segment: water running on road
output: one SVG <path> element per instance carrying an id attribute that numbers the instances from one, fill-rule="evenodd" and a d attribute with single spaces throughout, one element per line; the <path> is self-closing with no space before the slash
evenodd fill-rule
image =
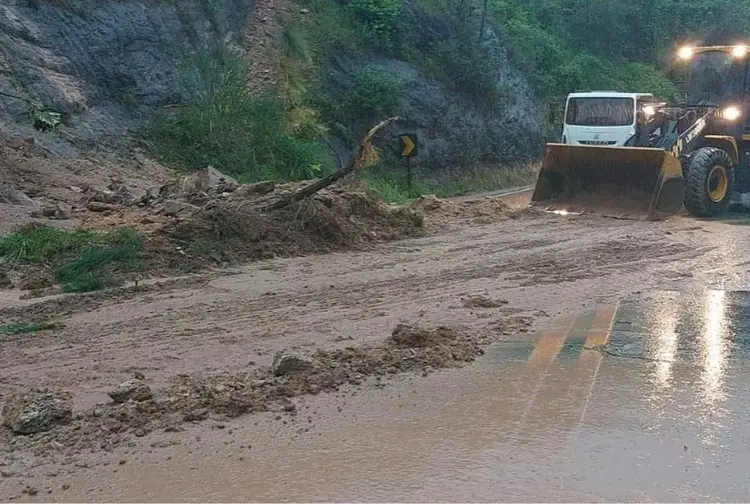
<path id="1" fill-rule="evenodd" d="M 319 397 L 305 403 L 318 414 L 309 433 L 297 435 L 299 424 L 280 426 L 280 422 L 241 420 L 233 423 L 231 431 L 217 430 L 195 443 L 171 447 L 143 456 L 114 471 L 103 468 L 87 478 L 89 494 L 78 484 L 64 499 L 166 500 L 261 501 L 665 501 L 746 500 L 750 494 L 748 435 L 750 365 L 750 294 L 742 292 L 713 291 L 705 293 L 660 293 L 625 301 L 590 314 L 560 319 L 539 336 L 526 341 L 494 345 L 476 366 L 438 374 L 436 378 L 403 381 L 381 392 L 365 391 L 346 398 L 342 414 L 335 410 L 343 404 Z M 252 450 L 237 447 L 252 444 Z"/>

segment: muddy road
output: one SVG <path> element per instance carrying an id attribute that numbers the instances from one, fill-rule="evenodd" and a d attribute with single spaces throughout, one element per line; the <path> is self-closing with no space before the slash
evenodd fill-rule
<path id="1" fill-rule="evenodd" d="M 55 322 L 57 330 L 0 338 L 0 391 L 4 396 L 36 386 L 62 389 L 72 394 L 74 411 L 89 411 L 110 400 L 107 391 L 138 374 L 155 390 L 172 386 L 177 377 L 209 376 L 219 373 L 246 373 L 269 366 L 278 351 L 327 351 L 382 345 L 398 324 L 454 327 L 485 336 L 486 354 L 473 364 L 429 374 L 396 373 L 385 383 L 344 384 L 331 394 L 295 396 L 294 416 L 273 411 L 230 418 L 212 415 L 208 421 L 142 433 L 120 432 L 116 446 L 86 448 L 53 440 L 45 444 L 2 442 L 0 496 L 5 500 L 446 500 L 613 499 L 722 497 L 705 485 L 674 493 L 648 493 L 657 487 L 643 471 L 613 487 L 568 467 L 555 471 L 566 460 L 604 460 L 620 449 L 636 465 L 643 455 L 629 451 L 627 440 L 611 446 L 602 439 L 589 439 L 574 455 L 548 424 L 562 423 L 579 433 L 583 421 L 607 422 L 606 412 L 621 406 L 619 401 L 599 401 L 592 412 L 555 410 L 559 394 L 580 394 L 590 386 L 583 380 L 577 392 L 559 391 L 542 378 L 558 372 L 564 381 L 576 376 L 569 363 L 554 361 L 571 329 L 536 352 L 557 348 L 540 366 L 518 370 L 547 334 L 575 314 L 600 312 L 627 299 L 664 291 L 700 292 L 741 290 L 747 282 L 750 263 L 744 256 L 750 241 L 744 216 L 721 222 L 707 222 L 679 216 L 663 222 L 649 223 L 592 217 L 530 214 L 489 224 L 456 223 L 437 236 L 383 245 L 370 251 L 258 262 L 245 267 L 84 296 L 19 301 L 17 292 L 2 293 L 0 313 L 6 319 Z M 622 392 L 617 376 L 627 376 L 628 395 L 638 394 L 638 377 L 649 363 L 610 362 L 610 394 Z M 527 388 L 543 391 L 541 403 L 532 403 Z M 645 451 L 649 439 L 635 435 L 637 450 Z M 584 362 L 583 376 L 593 373 L 593 364 Z M 615 415 L 618 424 L 641 421 Z M 607 355 L 598 351 L 596 359 L 609 363 Z M 570 476 L 577 484 L 561 483 Z M 747 494 L 728 492 L 729 498 Z"/>

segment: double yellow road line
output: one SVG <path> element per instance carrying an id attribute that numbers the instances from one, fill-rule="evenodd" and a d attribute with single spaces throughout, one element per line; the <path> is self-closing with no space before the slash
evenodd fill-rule
<path id="1" fill-rule="evenodd" d="M 582 318 L 574 317 L 564 320 L 556 327 L 545 332 L 536 344 L 526 363 L 522 367 L 516 383 L 516 398 L 522 402 L 517 434 L 519 441 L 532 440 L 546 430 L 572 430 L 583 421 L 602 360 L 602 353 L 594 349 L 608 343 L 617 312 L 617 306 L 609 306 L 601 309 L 596 313 L 587 329 L 581 327 Z M 570 336 L 580 331 L 585 331 L 585 341 L 583 349 L 572 367 L 553 368 L 554 363 Z"/>

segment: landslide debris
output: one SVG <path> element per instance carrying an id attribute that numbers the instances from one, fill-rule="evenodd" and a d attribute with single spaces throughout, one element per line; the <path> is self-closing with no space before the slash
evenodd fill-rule
<path id="1" fill-rule="evenodd" d="M 83 189 L 77 207 L 88 209 L 76 214 L 82 229 L 97 231 L 114 231 L 127 227 L 138 232 L 142 246 L 137 253 L 138 271 L 111 268 L 106 272 L 109 276 L 130 279 L 193 272 L 214 265 L 225 265 L 244 261 L 313 254 L 339 250 L 362 249 L 372 244 L 423 235 L 423 216 L 409 209 L 393 208 L 359 182 L 347 181 L 327 188 L 301 201 L 273 210 L 267 210 L 275 202 L 287 200 L 296 191 L 313 182 L 304 182 L 279 185 L 269 181 L 244 185 L 210 166 L 192 175 L 138 193 L 115 179 L 106 190 Z M 48 264 L 38 263 L 16 268 L 10 276 L 14 286 L 35 291 L 34 295 L 53 294 L 51 287 L 55 281 Z M 118 281 L 109 279 L 106 284 L 117 285 Z"/>
<path id="2" fill-rule="evenodd" d="M 108 450 L 155 430 L 180 431 L 184 422 L 200 422 L 213 417 L 218 420 L 261 411 L 281 411 L 295 416 L 297 409 L 291 399 L 302 395 L 336 391 L 344 384 L 361 385 L 367 378 L 378 387 L 386 377 L 408 372 L 428 373 L 434 370 L 460 366 L 482 355 L 484 346 L 499 339 L 508 330 L 525 331 L 531 325 L 530 318 L 509 317 L 482 331 L 474 331 L 461 327 L 444 326 L 433 328 L 401 323 L 381 345 L 318 350 L 307 354 L 283 351 L 276 355 L 272 366 L 239 373 L 208 376 L 198 375 L 178 375 L 168 387 L 152 391 L 142 379 L 136 379 L 121 384 L 110 393 L 113 401 L 71 416 L 68 396 L 34 392 L 9 403 L 4 413 L 6 427 L 0 435 L 0 446 L 9 451 L 30 449 L 38 454 L 48 456 L 52 447 L 69 453 L 87 449 Z M 27 420 L 20 423 L 17 411 L 25 412 Z M 31 436 L 18 436 L 33 432 L 38 434 Z"/>
<path id="3" fill-rule="evenodd" d="M 306 182 L 277 185 L 270 181 L 243 185 L 211 166 L 193 175 L 149 190 L 132 205 L 119 205 L 83 219 L 83 225 L 88 228 L 101 229 L 126 226 L 135 228 L 149 236 L 150 251 L 157 256 L 169 257 L 173 263 L 229 262 L 318 253 L 336 250 L 361 248 L 369 244 L 423 235 L 422 216 L 408 209 L 393 209 L 361 183 L 349 182 L 329 187 L 304 200 L 278 210 L 265 210 L 274 202 L 289 198 L 293 192 L 311 183 Z"/>
<path id="4" fill-rule="evenodd" d="M 468 222 L 474 225 L 484 225 L 519 218 L 526 215 L 534 215 L 536 211 L 524 205 L 512 205 L 505 202 L 498 196 L 487 196 L 477 199 L 456 200 L 442 199 L 431 194 L 418 198 L 408 205 L 409 209 L 424 216 L 426 227 L 433 231 L 448 231 L 460 223 Z"/>
<path id="5" fill-rule="evenodd" d="M 12 395 L 6 400 L 2 411 L 3 425 L 16 434 L 25 435 L 43 432 L 47 431 L 58 425 L 70 424 L 72 417 L 71 398 L 69 394 L 57 393 L 49 390 L 33 389 L 27 393 Z"/>

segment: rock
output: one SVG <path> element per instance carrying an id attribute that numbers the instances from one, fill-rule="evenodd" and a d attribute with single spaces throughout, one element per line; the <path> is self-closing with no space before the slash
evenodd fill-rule
<path id="1" fill-rule="evenodd" d="M 473 296 L 463 301 L 463 306 L 466 308 L 497 308 L 508 304 L 508 301 L 504 300 L 491 299 L 485 296 Z"/>
<path id="2" fill-rule="evenodd" d="M 28 206 L 32 207 L 36 205 L 35 201 L 22 192 L 5 185 L 0 185 L 0 203 L 21 206 Z"/>
<path id="3" fill-rule="evenodd" d="M 314 369 L 314 362 L 310 357 L 292 353 L 278 352 L 274 358 L 272 366 L 273 371 L 276 376 L 288 376 Z"/>
<path id="4" fill-rule="evenodd" d="M 158 212 L 158 214 L 171 217 L 186 217 L 195 214 L 201 209 L 193 204 L 171 200 L 168 201 L 164 202 Z"/>
<path id="5" fill-rule="evenodd" d="M 58 202 L 55 207 L 53 218 L 56 220 L 69 220 L 72 216 L 72 207 L 66 203 L 62 202 Z"/>
<path id="6" fill-rule="evenodd" d="M 22 491 L 23 494 L 26 494 L 30 496 L 34 496 L 38 494 L 38 489 L 34 487 L 30 486 L 26 486 Z"/>
<path id="7" fill-rule="evenodd" d="M 9 397 L 3 409 L 4 425 L 17 434 L 32 434 L 47 431 L 55 426 L 69 424 L 72 418 L 71 394 L 57 393 L 44 389 L 34 389 L 26 394 L 19 394 Z"/>
<path id="8" fill-rule="evenodd" d="M 202 421 L 208 418 L 209 414 L 209 410 L 205 408 L 199 408 L 201 409 L 196 409 L 184 415 L 184 421 L 189 422 L 195 422 Z"/>
<path id="9" fill-rule="evenodd" d="M 182 191 L 187 192 L 212 192 L 218 194 L 225 192 L 231 192 L 239 187 L 239 183 L 231 177 L 222 173 L 211 166 L 209 166 L 186 178 L 183 181 Z"/>
<path id="10" fill-rule="evenodd" d="M 59 202 L 54 205 L 45 205 L 40 211 L 31 213 L 33 217 L 44 217 L 55 220 L 69 220 L 72 216 L 72 207 L 64 202 Z"/>
<path id="11" fill-rule="evenodd" d="M 146 215 L 140 220 L 144 224 L 166 224 L 169 220 L 165 217 L 160 215 Z"/>
<path id="12" fill-rule="evenodd" d="M 245 195 L 265 195 L 270 193 L 275 190 L 276 186 L 275 182 L 271 181 L 263 181 L 257 183 L 244 185 L 241 187 L 240 192 Z"/>
<path id="13" fill-rule="evenodd" d="M 163 196 L 166 191 L 166 184 L 161 186 L 153 187 L 148 190 L 145 195 L 141 198 L 141 202 L 146 203 L 159 200 Z"/>
<path id="14" fill-rule="evenodd" d="M 107 393 L 115 403 L 123 403 L 132 400 L 139 402 L 151 399 L 153 395 L 150 387 L 140 380 L 134 379 L 122 383 L 112 390 Z"/>
<path id="15" fill-rule="evenodd" d="M 97 212 L 97 213 L 109 211 L 113 211 L 118 209 L 118 206 L 114 204 L 97 201 L 90 201 L 87 205 L 87 209 L 92 212 Z"/>

